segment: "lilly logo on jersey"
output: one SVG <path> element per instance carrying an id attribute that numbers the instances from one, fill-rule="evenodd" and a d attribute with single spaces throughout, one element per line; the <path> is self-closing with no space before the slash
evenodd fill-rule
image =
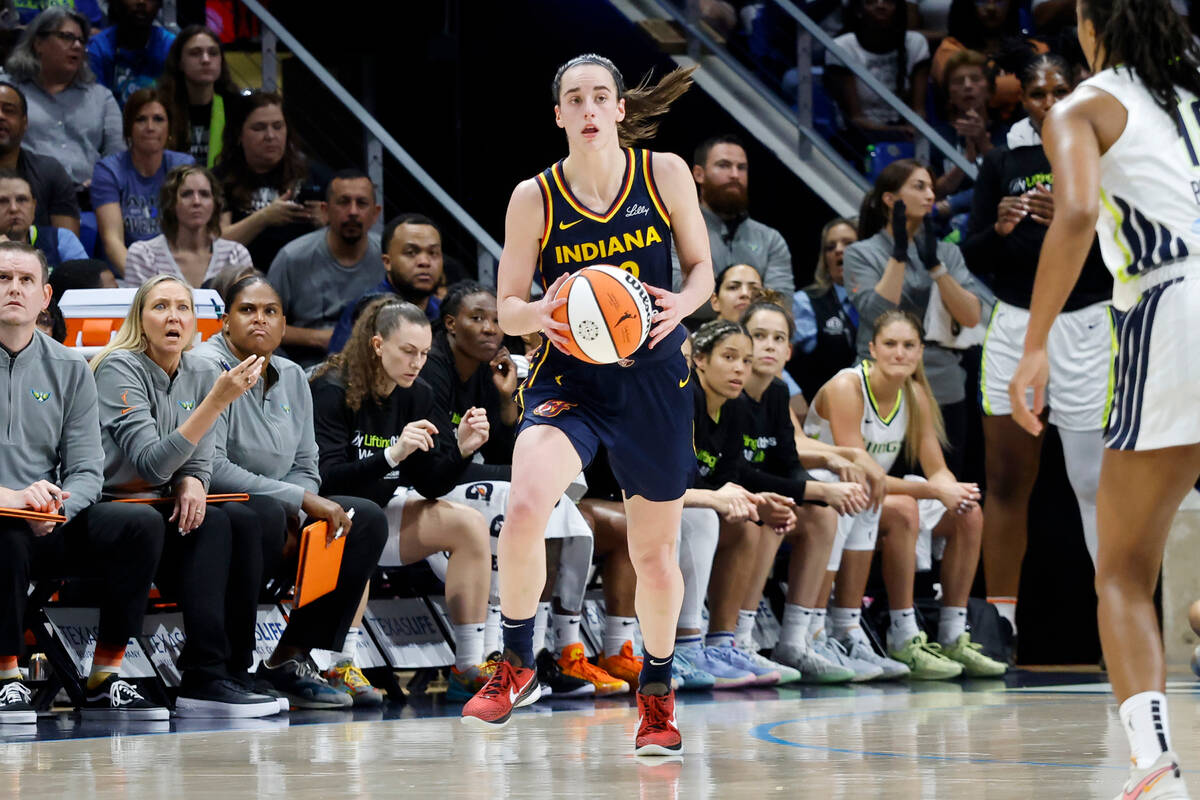
<path id="1" fill-rule="evenodd" d="M 195 400 L 178 400 L 178 404 L 182 409 L 186 411 L 190 411 L 194 410 L 195 406 Z"/>
<path id="2" fill-rule="evenodd" d="M 559 400 L 547 400 L 536 407 L 533 411 L 534 415 L 545 417 L 554 417 L 578 405 L 576 403 Z"/>
<path id="3" fill-rule="evenodd" d="M 590 263 L 600 259 L 634 251 L 662 243 L 663 239 L 653 224 L 645 228 L 612 236 L 592 242 L 584 242 L 579 244 L 554 246 L 556 264 Z"/>
<path id="4" fill-rule="evenodd" d="M 649 214 L 649 207 L 645 205 L 637 203 L 633 203 L 625 209 L 625 217 L 628 218 L 636 216 Z"/>
<path id="5" fill-rule="evenodd" d="M 51 397 L 51 393 L 47 391 L 40 391 L 35 389 L 31 389 L 31 394 L 38 403 L 44 403 Z"/>

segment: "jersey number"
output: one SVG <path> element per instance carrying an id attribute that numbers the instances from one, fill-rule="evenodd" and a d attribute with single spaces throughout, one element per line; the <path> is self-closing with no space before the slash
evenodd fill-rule
<path id="1" fill-rule="evenodd" d="M 1200 154 L 1195 143 L 1200 141 L 1200 100 L 1196 100 L 1186 104 L 1188 108 L 1186 114 L 1184 110 L 1185 103 L 1181 102 L 1174 110 L 1174 116 L 1178 131 L 1185 144 L 1194 168 L 1200 168 Z"/>

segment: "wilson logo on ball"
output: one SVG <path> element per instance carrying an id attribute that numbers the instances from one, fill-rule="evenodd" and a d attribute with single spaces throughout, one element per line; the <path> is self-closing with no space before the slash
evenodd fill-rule
<path id="1" fill-rule="evenodd" d="M 567 323 L 570 327 L 566 349 L 574 356 L 588 363 L 601 364 L 615 363 L 632 355 L 645 341 L 649 332 L 653 307 L 651 297 L 638 279 L 627 271 L 608 265 L 595 265 L 579 270 L 564 282 L 556 294 L 556 298 L 567 298 L 567 303 L 554 311 L 553 316 L 556 321 Z"/>

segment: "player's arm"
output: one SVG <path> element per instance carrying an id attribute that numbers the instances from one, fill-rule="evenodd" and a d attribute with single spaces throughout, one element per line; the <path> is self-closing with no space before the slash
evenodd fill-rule
<path id="1" fill-rule="evenodd" d="M 505 239 L 497 274 L 497 305 L 499 325 L 506 335 L 519 336 L 542 330 L 555 344 L 563 345 L 567 342 L 563 334 L 570 329 L 565 323 L 557 323 L 550 319 L 550 313 L 566 301 L 553 299 L 558 287 L 566 277 L 566 272 L 548 288 L 540 301 L 529 302 L 529 293 L 544 233 L 545 219 L 541 191 L 533 178 L 520 183 L 513 192 L 507 211 L 505 225 Z"/>
<path id="2" fill-rule="evenodd" d="M 924 424 L 918 451 L 918 459 L 927 481 L 910 481 L 889 477 L 889 491 L 914 497 L 918 499 L 929 498 L 939 500 L 947 510 L 960 514 L 968 512 L 979 502 L 981 495 L 977 484 L 958 481 L 945 463 L 941 445 L 932 424 Z M 934 402 L 923 386 L 916 385 L 912 394 L 920 411 L 921 419 L 929 421 L 932 417 Z"/>
<path id="3" fill-rule="evenodd" d="M 818 409 L 818 413 L 829 420 L 835 444 L 839 447 L 847 447 L 866 451 L 861 431 L 862 420 L 865 409 L 857 376 L 849 374 L 834 377 L 823 387 L 820 398 L 824 409 Z"/>
<path id="4" fill-rule="evenodd" d="M 668 153 L 652 153 L 652 166 L 654 179 L 669 213 L 683 280 L 680 292 L 676 294 L 669 291 L 669 287 L 647 287 L 661 310 L 655 315 L 650 335 L 651 347 L 667 335 L 686 317 L 692 314 L 709 300 L 714 290 L 714 275 L 707 228 L 700 210 L 693 176 L 685 162 L 678 156 Z"/>

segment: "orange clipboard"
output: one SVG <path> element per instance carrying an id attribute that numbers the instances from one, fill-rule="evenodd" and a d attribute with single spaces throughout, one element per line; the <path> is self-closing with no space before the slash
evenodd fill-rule
<path id="1" fill-rule="evenodd" d="M 206 495 L 206 503 L 232 502 L 245 502 L 249 500 L 249 494 L 245 493 L 232 493 L 228 494 L 210 494 Z M 165 496 L 161 497 L 117 499 L 115 502 L 123 503 L 146 504 L 157 504 L 161 503 L 174 502 L 176 498 L 173 496 Z"/>
<path id="2" fill-rule="evenodd" d="M 31 509 L 23 508 L 16 508 L 0 507 L 0 517 L 5 517 L 18 518 L 36 521 L 50 521 L 58 523 L 65 522 L 67 518 L 63 515 L 36 511 Z"/>
<path id="3" fill-rule="evenodd" d="M 337 583 L 346 540 L 344 535 L 327 544 L 328 523 L 322 520 L 313 523 L 302 529 L 300 540 L 298 569 L 295 584 L 294 608 L 299 608 L 333 591 Z"/>

